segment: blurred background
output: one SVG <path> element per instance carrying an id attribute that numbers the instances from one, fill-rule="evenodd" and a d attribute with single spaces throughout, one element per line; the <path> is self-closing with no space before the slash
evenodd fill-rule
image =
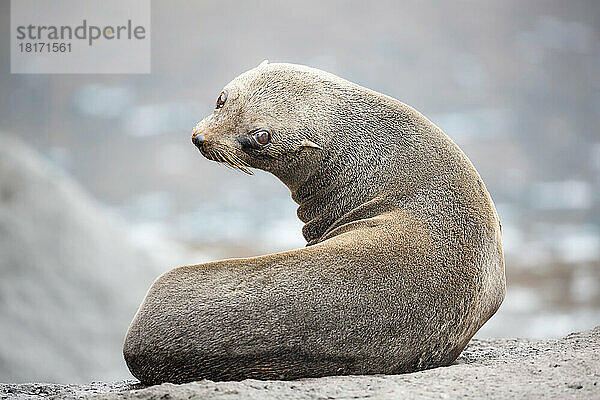
<path id="1" fill-rule="evenodd" d="M 600 18 L 599 1 L 397 1 L 357 2 L 152 1 L 152 74 L 137 75 L 11 75 L 9 53 L 9 1 L 0 2 L 0 382 L 45 381 L 74 383 L 130 377 L 121 355 L 121 344 L 129 323 L 152 280 L 171 267 L 223 258 L 256 255 L 304 246 L 294 204 L 283 184 L 260 171 L 250 177 L 203 159 L 189 141 L 192 125 L 211 112 L 221 88 L 237 75 L 267 59 L 273 62 L 294 62 L 321 68 L 396 98 L 418 109 L 456 141 L 475 164 L 495 202 L 503 225 L 508 291 L 504 305 L 476 336 L 553 338 L 600 324 Z"/>

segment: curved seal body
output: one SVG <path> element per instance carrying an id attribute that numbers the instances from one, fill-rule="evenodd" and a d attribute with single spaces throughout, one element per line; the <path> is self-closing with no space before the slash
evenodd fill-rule
<path id="1" fill-rule="evenodd" d="M 173 269 L 155 280 L 135 317 L 125 339 L 124 356 L 132 374 L 146 384 L 200 380 L 283 379 L 349 374 L 394 374 L 451 364 L 475 333 L 496 311 L 505 296 L 505 280 L 500 225 L 494 206 L 482 180 L 466 156 L 442 131 L 414 109 L 398 101 L 325 72 L 298 65 L 264 63 L 227 84 L 213 113 L 195 127 L 193 141 L 206 157 L 248 171 L 248 166 L 272 172 L 288 186 L 298 206 L 298 217 L 305 223 L 303 233 L 309 245 L 305 248 L 245 259 L 234 259 Z"/>

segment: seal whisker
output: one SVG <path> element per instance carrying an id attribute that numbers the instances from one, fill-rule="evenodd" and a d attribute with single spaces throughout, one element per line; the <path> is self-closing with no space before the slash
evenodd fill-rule
<path id="1" fill-rule="evenodd" d="M 238 163 L 239 164 L 242 166 L 247 167 L 248 167 L 249 169 L 250 165 L 244 161 L 234 154 L 232 154 L 232 155 Z"/>
<path id="2" fill-rule="evenodd" d="M 247 174 L 251 175 L 255 174 L 249 169 L 250 166 L 233 153 L 229 153 L 229 155 L 234 163 L 236 168 L 243 172 Z"/>
<path id="3" fill-rule="evenodd" d="M 219 162 L 224 164 L 227 167 L 233 167 L 226 157 L 226 154 L 222 149 L 218 148 L 220 149 L 216 149 L 215 152 L 217 154 L 218 160 Z"/>
<path id="4" fill-rule="evenodd" d="M 218 161 L 222 162 L 226 166 L 240 171 L 249 175 L 255 174 L 249 169 L 250 166 L 242 160 L 227 148 L 217 148 L 214 153 L 218 155 Z"/>
<path id="5" fill-rule="evenodd" d="M 232 160 L 231 155 L 227 152 L 222 152 L 223 156 L 228 165 L 235 168 L 236 166 L 235 162 Z"/>
<path id="6" fill-rule="evenodd" d="M 223 154 L 220 150 L 217 150 L 215 154 L 216 154 L 219 162 L 225 165 L 225 166 L 229 168 L 233 168 L 229 162 L 227 160 Z"/>

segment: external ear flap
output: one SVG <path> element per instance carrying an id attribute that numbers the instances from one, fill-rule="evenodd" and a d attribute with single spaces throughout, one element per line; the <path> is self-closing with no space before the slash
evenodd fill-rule
<path id="1" fill-rule="evenodd" d="M 315 143 L 307 139 L 303 139 L 300 145 L 300 147 L 307 147 L 319 149 L 322 149 L 322 147 Z"/>
<path id="2" fill-rule="evenodd" d="M 267 64 L 268 64 L 268 60 L 265 59 L 265 60 L 261 62 L 258 66 L 259 67 L 261 67 Z"/>

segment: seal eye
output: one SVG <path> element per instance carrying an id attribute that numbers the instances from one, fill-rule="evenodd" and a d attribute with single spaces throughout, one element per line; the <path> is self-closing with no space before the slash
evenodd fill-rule
<path id="1" fill-rule="evenodd" d="M 216 109 L 219 109 L 223 107 L 227 99 L 227 93 L 224 91 L 222 91 L 219 96 L 216 102 Z"/>
<path id="2" fill-rule="evenodd" d="M 253 137 L 257 143 L 263 146 L 269 143 L 270 141 L 270 135 L 268 131 L 264 130 L 259 130 L 253 134 Z"/>

